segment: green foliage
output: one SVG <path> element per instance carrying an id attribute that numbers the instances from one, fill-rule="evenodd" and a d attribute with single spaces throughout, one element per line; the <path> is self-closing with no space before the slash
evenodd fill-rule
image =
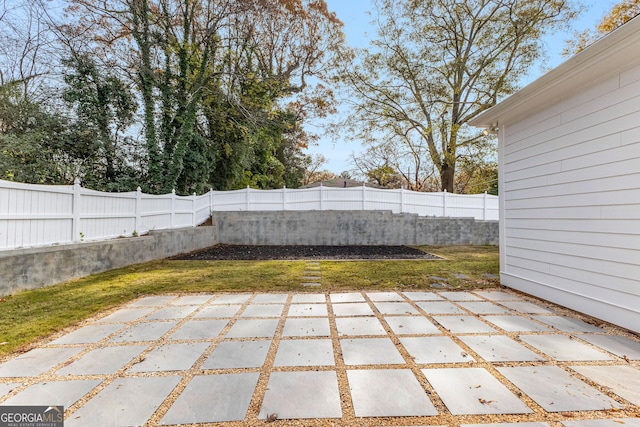
<path id="1" fill-rule="evenodd" d="M 47 184 L 69 184 L 73 179 L 73 166 L 69 161 L 66 150 L 71 147 L 66 120 L 58 115 L 49 113 L 45 105 L 31 101 L 25 97 L 21 91 L 20 82 L 11 82 L 0 87 L 0 179 L 30 183 Z"/>
<path id="2" fill-rule="evenodd" d="M 76 150 L 75 157 L 81 161 L 76 174 L 82 180 L 84 185 L 94 189 L 110 191 L 133 191 L 137 186 L 136 182 L 140 175 L 131 166 L 131 161 L 127 157 L 127 145 L 130 141 L 124 136 L 127 130 L 134 122 L 134 114 L 137 108 L 133 93 L 129 89 L 118 77 L 107 71 L 100 69 L 95 61 L 89 55 L 77 55 L 62 62 L 66 67 L 63 80 L 67 85 L 62 93 L 62 98 L 74 113 L 74 122 L 70 125 Z"/>

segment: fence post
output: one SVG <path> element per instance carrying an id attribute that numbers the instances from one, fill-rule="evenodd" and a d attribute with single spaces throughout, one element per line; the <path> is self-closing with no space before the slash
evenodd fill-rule
<path id="1" fill-rule="evenodd" d="M 140 235 L 141 225 L 142 200 L 142 198 L 141 188 L 139 185 L 136 190 L 135 212 L 134 231 Z"/>
<path id="2" fill-rule="evenodd" d="M 366 185 L 367 184 L 363 183 L 362 190 L 362 211 L 364 211 L 366 206 Z"/>
<path id="3" fill-rule="evenodd" d="M 195 227 L 197 226 L 197 205 L 196 192 L 194 192 L 192 198 L 193 196 L 192 203 L 192 226 Z"/>
<path id="4" fill-rule="evenodd" d="M 176 194 L 175 189 L 173 189 L 171 195 L 171 200 L 170 223 L 170 227 L 168 228 L 172 229 L 174 228 L 175 220 L 175 200 Z"/>
<path id="5" fill-rule="evenodd" d="M 323 186 L 321 181 L 319 188 L 320 205 L 320 209 L 322 212 L 323 208 Z"/>
<path id="6" fill-rule="evenodd" d="M 213 201 L 214 203 L 213 194 L 213 188 L 210 188 L 209 197 L 209 207 L 210 215 L 211 215 L 214 209 Z"/>
<path id="7" fill-rule="evenodd" d="M 250 189 L 249 185 L 247 185 L 245 196 L 246 200 L 246 210 L 249 211 L 250 209 L 250 201 L 249 197 L 250 197 L 249 193 Z"/>
<path id="8" fill-rule="evenodd" d="M 485 190 L 483 198 L 483 214 L 482 219 L 485 220 L 486 220 L 487 214 L 487 193 Z"/>
<path id="9" fill-rule="evenodd" d="M 447 191 L 446 188 L 443 192 L 443 217 L 447 217 Z"/>
<path id="10" fill-rule="evenodd" d="M 400 191 L 400 213 L 404 213 L 404 190 L 401 186 Z"/>
<path id="11" fill-rule="evenodd" d="M 282 191 L 282 210 L 285 211 L 286 211 L 286 185 L 284 185 Z"/>
<path id="12" fill-rule="evenodd" d="M 73 189 L 72 214 L 73 215 L 72 222 L 72 242 L 78 242 L 82 240 L 80 233 L 80 204 L 81 192 L 80 179 L 76 177 L 74 181 Z"/>

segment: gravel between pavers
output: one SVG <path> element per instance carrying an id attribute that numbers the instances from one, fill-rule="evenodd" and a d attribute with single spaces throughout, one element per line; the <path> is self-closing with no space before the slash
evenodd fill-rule
<path id="1" fill-rule="evenodd" d="M 452 415 L 431 386 L 420 373 L 421 365 L 417 363 L 399 342 L 399 338 L 387 324 L 383 315 L 377 308 L 366 292 L 356 291 L 363 296 L 406 361 L 409 369 L 413 371 L 438 411 L 439 415 L 427 417 L 386 417 L 360 418 L 355 415 L 348 384 L 346 370 L 355 368 L 345 365 L 338 340 L 346 338 L 338 335 L 330 298 L 331 292 L 317 292 L 324 295 L 329 312 L 329 319 L 334 352 L 335 366 L 285 367 L 274 367 L 274 361 L 286 318 L 281 316 L 264 364 L 260 369 L 225 369 L 217 373 L 259 372 L 259 380 L 245 420 L 236 422 L 196 424 L 201 427 L 207 425 L 223 425 L 231 427 L 267 425 L 298 426 L 365 426 L 454 425 L 482 423 L 546 422 L 553 427 L 562 427 L 561 421 L 603 418 L 614 420 L 626 417 L 640 417 L 640 407 L 625 404 L 621 410 L 599 411 L 575 411 L 552 413 L 546 412 L 527 396 L 522 394 L 500 374 L 496 372 L 496 366 L 566 366 L 574 362 L 560 362 L 553 360 L 542 362 L 513 362 L 489 363 L 484 361 L 453 334 L 435 322 L 443 336 L 449 336 L 476 360 L 463 364 L 458 363 L 430 365 L 439 368 L 481 367 L 493 373 L 510 390 L 535 411 L 531 414 L 507 415 Z M 257 418 L 266 391 L 270 373 L 278 371 L 336 371 L 344 416 L 340 419 L 316 419 L 278 420 L 271 423 Z M 237 313 L 215 340 L 202 340 L 211 343 L 210 347 L 190 369 L 179 373 L 184 377 L 174 391 L 168 396 L 145 426 L 156 426 L 195 375 L 214 374 L 213 370 L 203 370 L 202 365 L 218 344 L 225 339 L 225 334 L 240 317 Z M 95 377 L 105 381 L 81 400 L 66 409 L 69 417 L 74 418 L 74 412 L 105 387 L 120 377 L 135 377 L 172 375 L 176 372 L 132 373 L 126 370 L 142 361 L 147 354 L 164 343 L 168 335 L 193 318 L 196 313 L 192 313 L 184 318 L 152 346 L 113 375 Z M 637 336 L 614 326 L 575 313 L 570 310 L 511 291 L 506 291 L 526 301 L 532 302 L 550 310 L 550 315 L 566 315 L 592 323 L 604 328 L 607 334 L 626 335 L 637 340 Z M 46 381 L 55 379 L 55 374 L 48 378 L 46 374 L 36 378 L 22 379 L 21 389 L 29 383 Z M 83 354 L 94 348 L 108 346 L 113 334 L 100 342 L 88 346 Z M 626 362 L 618 358 L 616 362 L 607 362 L 603 364 L 640 366 L 639 360 Z M 395 365 L 373 365 L 369 366 L 358 366 L 357 369 L 395 369 Z M 611 395 L 611 391 L 585 378 L 588 384 L 606 394 Z M 289 293 L 282 312 L 287 314 L 294 294 Z M 242 304 L 243 308 L 247 307 L 255 296 L 252 292 L 252 297 Z M 516 339 L 519 332 L 501 334 Z M 570 332 L 554 331 L 560 335 L 575 336 Z M 103 317 L 117 308 L 100 314 L 96 318 Z M 312 337 L 299 337 L 295 339 L 315 339 Z M 537 335 L 541 333 L 533 332 L 527 335 Z M 91 323 L 95 318 L 83 323 Z M 58 334 L 68 333 L 69 329 Z"/>
<path id="2" fill-rule="evenodd" d="M 301 260 L 312 259 L 333 260 L 368 259 L 443 259 L 437 256 L 412 247 L 404 246 L 355 246 L 351 245 L 343 246 L 330 246 L 324 245 L 316 246 L 294 245 L 239 245 L 219 244 L 214 246 L 187 254 L 180 255 L 172 258 L 178 260 Z"/>

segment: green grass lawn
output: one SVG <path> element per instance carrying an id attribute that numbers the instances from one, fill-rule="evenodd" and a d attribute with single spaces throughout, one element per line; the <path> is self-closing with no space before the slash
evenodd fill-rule
<path id="1" fill-rule="evenodd" d="M 172 293 L 261 292 L 320 292 L 316 289 L 301 288 L 301 284 L 305 265 L 305 261 L 186 261 L 162 260 L 115 270 L 31 291 L 26 291 L 0 299 L 0 355 L 28 349 L 34 342 L 64 328 L 72 326 L 100 312 L 120 305 L 144 295 Z M 449 284 L 463 288 L 476 288 L 493 286 L 498 283 L 482 277 L 485 273 L 499 274 L 499 256 L 497 247 L 481 246 L 454 246 L 450 247 L 421 247 L 425 251 L 447 258 L 443 260 L 387 261 L 321 261 L 322 287 L 320 291 L 373 290 L 393 289 L 410 290 L 429 288 L 432 276 L 449 278 Z M 466 274 L 469 279 L 455 279 L 457 273 Z"/>

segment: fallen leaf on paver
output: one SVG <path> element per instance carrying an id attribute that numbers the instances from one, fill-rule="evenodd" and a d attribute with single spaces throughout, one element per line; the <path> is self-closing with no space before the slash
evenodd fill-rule
<path id="1" fill-rule="evenodd" d="M 267 414 L 266 421 L 269 422 L 273 422 L 277 420 L 278 419 L 278 415 L 277 413 Z"/>
<path id="2" fill-rule="evenodd" d="M 467 353 L 463 351 L 460 353 L 463 358 L 467 357 L 468 355 L 468 353 Z"/>
<path id="3" fill-rule="evenodd" d="M 493 400 L 486 400 L 482 398 L 478 398 L 479 402 L 483 404 L 488 405 L 491 403 L 495 403 L 497 401 Z"/>
<path id="4" fill-rule="evenodd" d="M 134 365 L 140 363 L 141 363 L 146 359 L 143 355 L 143 357 L 140 357 L 136 362 L 135 360 Z"/>
<path id="5" fill-rule="evenodd" d="M 623 359 L 628 363 L 630 363 L 630 362 L 629 358 L 625 355 L 623 355 Z"/>

